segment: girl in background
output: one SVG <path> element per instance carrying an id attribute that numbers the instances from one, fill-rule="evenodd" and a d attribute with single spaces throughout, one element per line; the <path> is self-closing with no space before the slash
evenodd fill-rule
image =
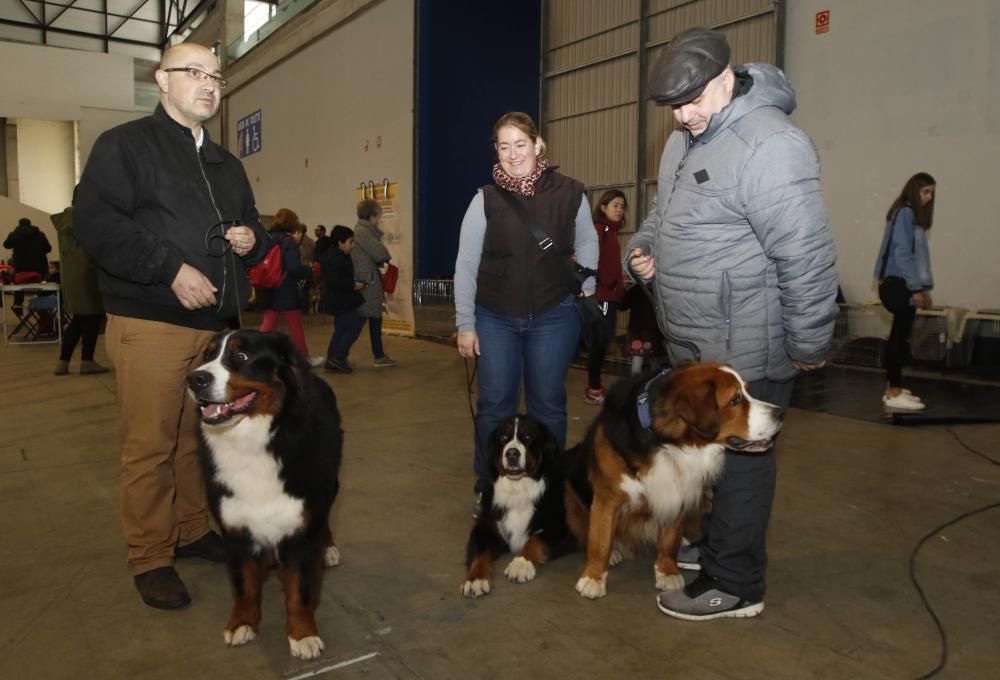
<path id="1" fill-rule="evenodd" d="M 926 408 L 921 399 L 902 387 L 902 370 L 910 355 L 910 339 L 917 308 L 928 309 L 932 304 L 931 293 L 933 283 L 927 234 L 932 225 L 936 184 L 935 179 L 927 173 L 919 172 L 909 179 L 887 213 L 887 222 L 875 269 L 875 276 L 880 282 L 895 277 L 905 282 L 906 288 L 911 294 L 909 304 L 903 311 L 895 311 L 886 350 L 886 362 L 887 385 L 882 400 L 885 407 L 894 410 L 919 411 Z"/>
<path id="2" fill-rule="evenodd" d="M 614 189 L 603 192 L 593 211 L 593 219 L 599 242 L 599 253 L 596 295 L 604 315 L 596 321 L 581 328 L 588 351 L 588 383 L 584 395 L 584 402 L 591 405 L 603 404 L 606 389 L 602 386 L 601 371 L 608 346 L 614 336 L 618 312 L 625 295 L 623 280 L 622 260 L 618 234 L 624 224 L 627 207 L 625 196 L 621 191 Z"/>

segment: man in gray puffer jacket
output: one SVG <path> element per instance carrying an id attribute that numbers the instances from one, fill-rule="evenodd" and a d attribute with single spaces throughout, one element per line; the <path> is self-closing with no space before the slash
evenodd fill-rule
<path id="1" fill-rule="evenodd" d="M 659 326 L 668 336 L 696 344 L 703 360 L 729 363 L 742 374 L 755 398 L 788 407 L 796 373 L 821 367 L 830 348 L 836 312 L 835 249 L 819 183 L 820 163 L 813 142 L 787 118 L 795 105 L 794 92 L 781 70 L 763 63 L 729 67 L 730 46 L 721 32 L 699 28 L 676 35 L 649 74 L 649 94 L 659 104 L 671 106 L 681 128 L 670 135 L 661 158 L 656 198 L 645 221 L 626 249 L 626 262 L 639 280 L 651 283 L 657 301 Z M 712 512 L 704 516 L 705 539 L 698 545 L 700 576 L 683 590 L 661 594 L 657 603 L 666 614 L 690 620 L 753 616 L 762 611 L 767 558 L 765 536 L 774 494 L 776 471 L 774 448 L 763 454 L 726 453 L 724 472 L 715 491 Z M 691 350 L 671 345 L 671 362 L 694 358 Z"/>

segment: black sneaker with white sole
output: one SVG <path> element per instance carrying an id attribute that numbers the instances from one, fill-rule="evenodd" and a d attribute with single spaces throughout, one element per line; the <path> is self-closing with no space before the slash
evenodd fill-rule
<path id="1" fill-rule="evenodd" d="M 694 621 L 710 620 L 720 618 L 747 618 L 757 616 L 764 608 L 763 601 L 753 602 L 724 592 L 716 581 L 702 572 L 696 579 L 682 589 L 660 593 L 657 598 L 657 607 L 666 614 L 679 619 Z"/>

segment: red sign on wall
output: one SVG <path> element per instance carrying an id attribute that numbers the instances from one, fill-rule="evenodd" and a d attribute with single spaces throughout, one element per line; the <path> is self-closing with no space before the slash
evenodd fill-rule
<path id="1" fill-rule="evenodd" d="M 816 13 L 815 20 L 815 31 L 817 35 L 829 32 L 830 28 L 830 10 L 823 10 Z"/>

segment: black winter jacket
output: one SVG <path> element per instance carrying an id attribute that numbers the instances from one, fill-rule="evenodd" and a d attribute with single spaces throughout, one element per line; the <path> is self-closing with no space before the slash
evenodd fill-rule
<path id="1" fill-rule="evenodd" d="M 2 246 L 13 251 L 11 263 L 17 273 L 34 272 L 46 277 L 48 266 L 46 254 L 51 252 L 51 246 L 45 234 L 36 226 L 29 224 L 19 224 L 7 237 Z"/>
<path id="2" fill-rule="evenodd" d="M 359 308 L 365 301 L 364 297 L 355 287 L 355 275 L 352 257 L 342 251 L 334 244 L 319 254 L 318 259 L 323 277 L 324 287 L 319 309 L 323 312 L 335 315 Z"/>
<path id="3" fill-rule="evenodd" d="M 249 182 L 240 160 L 205 136 L 199 151 L 190 129 L 171 119 L 161 105 L 148 117 L 120 125 L 102 134 L 94 145 L 79 186 L 74 204 L 75 230 L 81 245 L 100 267 L 99 281 L 108 313 L 207 330 L 219 329 L 237 315 L 251 291 L 245 266 L 260 261 L 272 241 L 260 222 Z M 186 311 L 169 287 L 184 262 L 201 271 L 217 287 L 215 307 Z M 219 224 L 230 220 L 253 228 L 257 243 L 253 251 L 242 259 L 226 247 Z"/>

